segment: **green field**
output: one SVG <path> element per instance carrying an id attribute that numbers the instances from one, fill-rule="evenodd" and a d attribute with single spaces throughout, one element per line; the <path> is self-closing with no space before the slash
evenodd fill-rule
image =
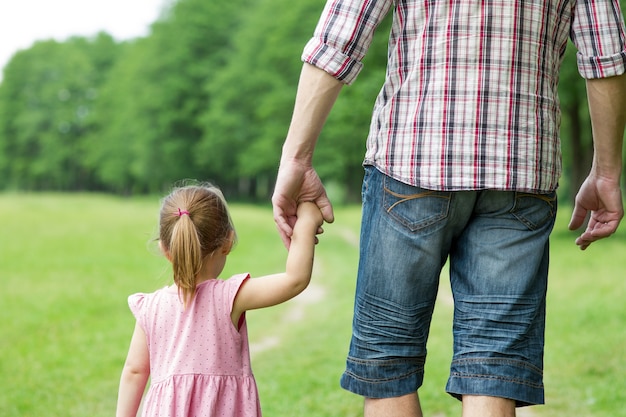
<path id="1" fill-rule="evenodd" d="M 93 194 L 0 194 L 0 323 L 0 417 L 32 416 L 97 417 L 114 415 L 119 376 L 133 327 L 133 320 L 125 299 L 132 292 L 151 291 L 170 283 L 168 263 L 158 254 L 155 242 L 159 197 L 129 199 Z M 563 207 L 552 241 L 552 249 L 545 374 L 547 405 L 533 408 L 530 415 L 557 417 L 571 416 L 602 417 L 626 416 L 626 278 L 626 223 L 619 233 L 581 253 L 573 243 L 576 234 L 566 231 L 569 209 Z M 348 348 L 358 240 L 359 207 L 336 208 L 336 223 L 327 226 L 318 248 L 312 287 L 294 300 L 274 308 L 248 313 L 253 365 L 266 417 L 296 416 L 358 416 L 361 412 L 361 399 L 340 389 L 338 383 Z M 269 206 L 234 205 L 231 209 L 240 240 L 227 265 L 225 274 L 249 271 L 254 276 L 284 269 L 285 251 L 276 232 Z M 440 417 L 460 415 L 460 404 L 443 392 L 451 353 L 451 307 L 445 275 L 432 327 L 425 385 L 420 392 L 426 415 Z"/>

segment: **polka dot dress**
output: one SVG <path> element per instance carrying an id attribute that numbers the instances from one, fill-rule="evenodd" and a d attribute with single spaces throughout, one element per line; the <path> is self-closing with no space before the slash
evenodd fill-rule
<path id="1" fill-rule="evenodd" d="M 150 357 L 151 384 L 143 404 L 143 417 L 252 417 L 261 416 L 257 387 L 251 370 L 246 323 L 244 319 L 237 330 L 230 318 L 234 299 L 241 285 L 250 275 L 243 274 L 234 276 L 227 280 L 209 280 L 200 284 L 195 299 L 184 312 L 175 286 L 167 287 L 150 294 L 139 293 L 129 296 L 129 306 L 146 335 Z"/>

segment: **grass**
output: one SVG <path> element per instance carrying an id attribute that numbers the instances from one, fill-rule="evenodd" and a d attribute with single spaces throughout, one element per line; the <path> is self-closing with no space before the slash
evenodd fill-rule
<path id="1" fill-rule="evenodd" d="M 159 198 L 125 199 L 102 195 L 0 194 L 0 323 L 0 415 L 4 417 L 29 416 L 109 416 L 114 413 L 119 376 L 134 322 L 126 304 L 126 295 L 140 291 L 151 291 L 169 283 L 168 263 L 158 255 L 154 241 Z M 302 295 L 282 306 L 248 313 L 254 367 L 265 416 L 360 416 L 362 399 L 342 390 L 338 384 L 349 343 L 354 282 L 358 253 L 359 207 L 336 208 L 336 224 L 326 226 L 317 253 L 315 274 L 311 287 Z M 533 415 L 556 417 L 572 416 L 607 417 L 626 416 L 623 376 L 626 372 L 626 280 L 626 224 L 618 234 L 581 252 L 572 244 L 575 235 L 565 230 L 569 209 L 563 208 L 553 235 L 546 354 L 546 406 L 533 408 Z M 247 271 L 257 275 L 283 270 L 285 251 L 276 232 L 269 206 L 233 205 L 232 212 L 240 240 L 229 261 L 224 275 Z M 444 278 L 431 332 L 425 384 L 419 392 L 427 415 L 460 416 L 460 405 L 444 392 L 451 353 L 451 306 L 446 296 L 448 281 Z"/>

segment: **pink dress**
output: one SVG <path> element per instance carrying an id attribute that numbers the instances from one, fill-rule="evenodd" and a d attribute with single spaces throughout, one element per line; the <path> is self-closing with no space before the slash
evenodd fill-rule
<path id="1" fill-rule="evenodd" d="M 233 324 L 230 316 L 234 299 L 241 285 L 250 275 L 243 274 L 234 276 L 227 280 L 209 280 L 200 284 L 194 301 L 183 311 L 176 286 L 166 287 L 150 294 L 133 294 L 128 299 L 130 308 L 146 335 L 149 350 L 151 379 L 150 387 L 144 399 L 142 417 L 254 417 L 261 416 L 257 387 L 251 369 L 245 316 L 237 329 Z"/>

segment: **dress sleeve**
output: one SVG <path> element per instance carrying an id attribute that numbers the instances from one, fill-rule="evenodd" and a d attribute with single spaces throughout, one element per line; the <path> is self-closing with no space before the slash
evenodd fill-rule
<path id="1" fill-rule="evenodd" d="M 128 304 L 131 311 L 138 323 L 144 331 L 146 331 L 145 314 L 145 293 L 136 293 L 128 297 Z"/>
<path id="2" fill-rule="evenodd" d="M 245 273 L 232 276 L 226 282 L 226 286 L 227 290 L 224 298 L 227 304 L 226 309 L 227 310 L 229 317 L 232 312 L 234 300 L 241 286 L 246 280 L 250 278 L 250 273 Z M 245 313 L 244 311 L 239 320 L 237 327 L 237 329 L 241 329 L 245 321 Z"/>
<path id="3" fill-rule="evenodd" d="M 228 308 L 227 310 L 229 314 L 233 312 L 232 311 L 234 300 L 241 286 L 246 280 L 250 278 L 250 274 L 248 273 L 241 274 L 235 275 L 228 279 L 227 282 L 228 283 L 227 288 L 226 300 L 228 304 Z"/>

